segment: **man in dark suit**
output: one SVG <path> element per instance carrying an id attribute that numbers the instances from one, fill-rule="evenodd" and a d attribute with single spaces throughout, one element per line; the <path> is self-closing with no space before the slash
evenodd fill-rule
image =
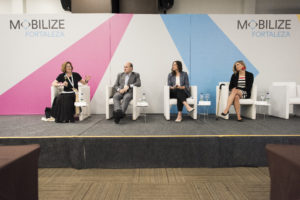
<path id="1" fill-rule="evenodd" d="M 140 77 L 139 73 L 133 72 L 133 67 L 132 63 L 128 62 L 124 65 L 124 72 L 118 74 L 117 79 L 114 85 L 115 93 L 113 96 L 114 108 L 114 114 L 113 112 L 115 123 L 119 123 L 120 119 L 124 117 L 128 106 L 133 97 L 133 87 L 135 86 L 140 87 L 141 85 Z M 121 102 L 122 98 L 124 100 Z"/>

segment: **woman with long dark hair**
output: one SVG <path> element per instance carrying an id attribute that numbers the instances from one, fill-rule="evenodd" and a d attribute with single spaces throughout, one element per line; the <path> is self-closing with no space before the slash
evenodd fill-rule
<path id="1" fill-rule="evenodd" d="M 194 109 L 186 102 L 186 98 L 190 97 L 190 87 L 189 82 L 188 75 L 186 72 L 182 71 L 182 63 L 179 61 L 174 61 L 172 65 L 171 73 L 168 76 L 168 85 L 170 88 L 170 98 L 176 98 L 177 100 L 177 104 L 178 114 L 176 119 L 175 122 L 181 122 L 182 120 L 182 113 L 183 105 L 185 106 L 188 112 L 192 112 Z"/>
<path id="2" fill-rule="evenodd" d="M 58 77 L 53 81 L 52 85 L 56 87 L 63 87 L 63 92 L 59 95 L 53 100 L 51 112 L 51 116 L 55 118 L 55 122 L 74 122 L 75 109 L 74 105 L 75 99 L 75 94 L 78 90 L 78 81 L 82 84 L 87 84 L 90 79 L 90 76 L 86 76 L 84 81 L 82 78 L 79 73 L 73 72 L 73 68 L 72 63 L 68 61 L 68 62 L 63 63 L 61 69 L 62 73 L 58 75 Z"/>
<path id="3" fill-rule="evenodd" d="M 233 70 L 234 74 L 231 77 L 229 88 L 230 92 L 227 103 L 227 107 L 225 109 L 222 113 L 223 117 L 229 114 L 229 110 L 231 105 L 233 104 L 237 115 L 237 119 L 240 123 L 243 120 L 240 115 L 240 105 L 239 100 L 242 99 L 246 99 L 251 97 L 251 91 L 254 79 L 253 73 L 246 71 L 246 66 L 244 62 L 242 61 L 236 61 L 233 66 Z"/>

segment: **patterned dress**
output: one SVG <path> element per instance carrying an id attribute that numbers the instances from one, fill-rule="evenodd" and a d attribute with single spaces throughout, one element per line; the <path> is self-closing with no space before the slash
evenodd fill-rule
<path id="1" fill-rule="evenodd" d="M 245 76 L 240 76 L 238 80 L 237 88 L 240 89 L 241 93 L 242 91 L 242 99 L 245 99 L 247 96 L 247 91 L 243 90 L 246 88 L 246 81 Z"/>

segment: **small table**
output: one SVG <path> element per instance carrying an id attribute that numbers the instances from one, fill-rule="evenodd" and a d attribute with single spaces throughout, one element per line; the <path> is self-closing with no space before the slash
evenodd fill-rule
<path id="1" fill-rule="evenodd" d="M 0 145 L 0 199 L 23 199 L 38 200 L 38 162 L 40 150 L 40 145 L 36 144 L 31 145 L 24 145 L 4 146 Z"/>
<path id="2" fill-rule="evenodd" d="M 198 106 L 201 107 L 201 106 L 204 107 L 204 113 L 200 113 L 198 114 L 203 114 L 205 120 L 205 116 L 208 116 L 208 110 L 211 105 L 211 101 L 201 101 L 201 99 L 198 103 Z"/>
<path id="3" fill-rule="evenodd" d="M 147 118 L 146 114 L 147 116 L 146 112 L 146 108 L 149 107 L 149 103 L 146 101 L 139 101 L 141 102 L 137 102 L 137 107 L 141 108 L 142 112 L 144 116 L 145 124 L 146 122 L 146 116 Z"/>
<path id="4" fill-rule="evenodd" d="M 266 101 L 256 101 L 255 104 L 257 106 L 264 107 L 262 106 L 269 108 L 270 105 L 271 104 Z M 266 114 L 265 109 L 263 113 L 264 117 L 264 121 L 265 120 L 265 116 Z"/>
<path id="5" fill-rule="evenodd" d="M 266 147 L 267 155 L 268 159 L 270 176 L 271 180 L 271 185 L 270 200 L 294 200 L 299 199 L 300 195 L 299 185 L 300 185 L 300 145 L 291 145 L 271 144 L 267 144 Z"/>

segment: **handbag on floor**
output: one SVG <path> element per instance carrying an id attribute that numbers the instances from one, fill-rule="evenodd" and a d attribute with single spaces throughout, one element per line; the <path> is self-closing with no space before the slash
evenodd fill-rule
<path id="1" fill-rule="evenodd" d="M 51 116 L 51 108 L 47 107 L 45 109 L 45 116 L 46 118 L 50 118 Z"/>

